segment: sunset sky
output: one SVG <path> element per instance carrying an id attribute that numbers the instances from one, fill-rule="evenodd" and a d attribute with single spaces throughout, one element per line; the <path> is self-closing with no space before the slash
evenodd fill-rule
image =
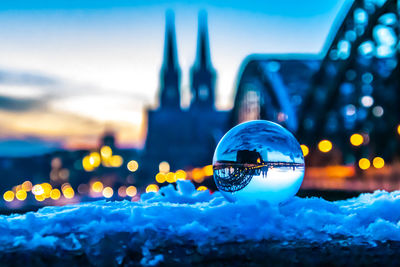
<path id="1" fill-rule="evenodd" d="M 170 9 L 175 10 L 179 62 L 182 69 L 182 80 L 181 87 L 184 107 L 188 103 L 189 89 L 188 71 L 194 62 L 197 33 L 197 12 L 204 8 L 208 13 L 210 44 L 213 64 L 218 73 L 217 82 L 217 107 L 221 109 L 231 109 L 236 79 L 241 63 L 246 56 L 255 53 L 320 53 L 335 18 L 348 1 L 326 0 L 298 1 L 294 0 L 272 1 L 201 1 L 189 4 L 184 1 L 123 0 L 119 1 L 92 0 L 32 1 L 5 0 L 0 2 L 0 155 L 22 153 L 30 149 L 37 151 L 51 147 L 63 147 L 67 148 L 90 147 L 96 144 L 101 133 L 107 128 L 116 130 L 119 145 L 126 147 L 139 147 L 143 144 L 146 128 L 143 120 L 146 107 L 157 108 L 157 95 L 159 87 L 159 73 L 163 52 L 165 10 Z"/>

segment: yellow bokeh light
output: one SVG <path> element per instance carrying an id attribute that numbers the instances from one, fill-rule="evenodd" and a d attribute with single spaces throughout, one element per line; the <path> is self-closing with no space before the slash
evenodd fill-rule
<path id="1" fill-rule="evenodd" d="M 121 197 L 125 197 L 127 196 L 126 189 L 127 189 L 126 186 L 123 186 L 119 187 L 118 191 L 118 195 Z"/>
<path id="2" fill-rule="evenodd" d="M 102 191 L 103 189 L 103 183 L 99 181 L 97 181 L 93 183 L 92 186 L 92 191 L 98 193 Z"/>
<path id="3" fill-rule="evenodd" d="M 27 194 L 25 190 L 20 190 L 18 191 L 17 191 L 15 195 L 18 200 L 22 201 L 26 199 L 27 198 Z"/>
<path id="4" fill-rule="evenodd" d="M 350 139 L 350 143 L 354 146 L 359 146 L 364 143 L 364 138 L 361 134 L 355 133 L 356 134 L 351 135 Z"/>
<path id="5" fill-rule="evenodd" d="M 159 166 L 159 172 L 163 173 L 167 174 L 166 173 L 170 172 L 170 164 L 168 162 L 164 161 L 160 163 Z"/>
<path id="6" fill-rule="evenodd" d="M 22 189 L 28 192 L 31 191 L 32 187 L 32 183 L 30 181 L 26 181 L 22 183 Z"/>
<path id="7" fill-rule="evenodd" d="M 397 128 L 397 132 L 400 136 L 400 123 Z"/>
<path id="8" fill-rule="evenodd" d="M 127 167 L 129 171 L 134 172 L 138 170 L 139 165 L 137 161 L 133 160 L 132 160 L 127 163 Z"/>
<path id="9" fill-rule="evenodd" d="M 34 185 L 32 188 L 32 193 L 35 195 L 40 195 L 44 194 L 44 190 L 42 186 L 38 184 L 39 185 Z"/>
<path id="10" fill-rule="evenodd" d="M 123 163 L 123 158 L 119 155 L 113 155 L 110 159 L 110 165 L 113 167 L 120 167 Z"/>
<path id="11" fill-rule="evenodd" d="M 360 169 L 365 170 L 369 168 L 371 164 L 369 160 L 366 158 L 361 158 L 358 163 L 358 164 L 360 168 Z"/>
<path id="12" fill-rule="evenodd" d="M 198 168 L 194 168 L 192 171 L 192 177 L 195 182 L 200 183 L 204 181 L 204 174 L 202 169 Z"/>
<path id="13" fill-rule="evenodd" d="M 72 187 L 68 187 L 63 190 L 64 197 L 68 199 L 72 199 L 74 197 L 75 193 Z"/>
<path id="14" fill-rule="evenodd" d="M 385 164 L 385 162 L 383 158 L 379 157 L 375 157 L 373 160 L 373 166 L 378 169 L 383 168 Z"/>
<path id="15" fill-rule="evenodd" d="M 203 168 L 203 172 L 205 176 L 213 176 L 213 167 L 212 165 L 208 165 L 204 167 Z"/>
<path id="16" fill-rule="evenodd" d="M 186 172 L 183 170 L 179 170 L 175 172 L 176 178 L 178 180 L 185 180 L 187 176 Z"/>
<path id="17" fill-rule="evenodd" d="M 97 167 L 99 166 L 101 162 L 101 158 L 99 153 L 97 152 L 92 152 L 91 154 L 90 152 L 89 159 L 90 163 L 93 167 Z"/>
<path id="18" fill-rule="evenodd" d="M 146 193 L 153 192 L 158 192 L 159 188 L 156 184 L 151 184 L 147 186 L 146 189 Z"/>
<path id="19" fill-rule="evenodd" d="M 102 193 L 105 198 L 110 198 L 112 197 L 114 192 L 112 188 L 110 187 L 106 187 L 104 188 Z"/>
<path id="20" fill-rule="evenodd" d="M 208 189 L 206 186 L 199 186 L 197 189 L 197 191 L 204 191 Z"/>
<path id="21" fill-rule="evenodd" d="M 50 193 L 52 189 L 52 186 L 48 183 L 42 183 L 41 185 L 43 189 L 44 193 L 44 195 L 47 199 L 48 198 L 50 197 Z"/>
<path id="22" fill-rule="evenodd" d="M 103 146 L 102 148 L 101 146 L 100 153 L 103 158 L 108 158 L 112 156 L 112 149 L 108 146 Z"/>
<path id="23" fill-rule="evenodd" d="M 176 178 L 175 173 L 171 172 L 169 172 L 168 174 L 167 172 L 166 178 L 165 178 L 168 183 L 172 183 L 176 182 Z"/>
<path id="24" fill-rule="evenodd" d="M 306 157 L 309 153 L 309 148 L 305 145 L 303 144 L 300 146 L 304 157 Z"/>
<path id="25" fill-rule="evenodd" d="M 330 151 L 331 151 L 332 147 L 332 145 L 331 141 L 327 140 L 323 140 L 318 143 L 318 148 L 321 152 L 326 153 Z"/>
<path id="26" fill-rule="evenodd" d="M 137 188 L 134 186 L 130 186 L 126 188 L 126 194 L 130 197 L 134 197 L 137 193 Z"/>
<path id="27" fill-rule="evenodd" d="M 51 199 L 56 200 L 57 200 L 61 197 L 61 193 L 59 189 L 52 189 L 50 193 L 50 195 Z"/>
<path id="28" fill-rule="evenodd" d="M 35 199 L 40 202 L 45 200 L 45 199 L 44 195 L 35 195 Z"/>
<path id="29" fill-rule="evenodd" d="M 164 183 L 166 180 L 166 175 L 163 173 L 157 173 L 156 177 L 155 178 L 158 183 Z"/>
<path id="30" fill-rule="evenodd" d="M 94 170 L 95 168 L 92 164 L 92 162 L 90 156 L 85 156 L 82 160 L 82 165 L 85 171 L 89 172 Z"/>
<path id="31" fill-rule="evenodd" d="M 3 195 L 3 199 L 8 202 L 10 202 L 14 200 L 14 192 L 9 190 L 10 191 L 6 191 Z"/>

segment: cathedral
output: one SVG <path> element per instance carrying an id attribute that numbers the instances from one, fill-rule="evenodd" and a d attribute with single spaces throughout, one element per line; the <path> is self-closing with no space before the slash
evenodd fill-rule
<path id="1" fill-rule="evenodd" d="M 186 109 L 181 109 L 181 94 L 180 83 L 181 73 L 178 60 L 175 32 L 174 16 L 173 12 L 167 12 L 165 33 L 164 56 L 160 76 L 159 108 L 152 110 L 147 110 L 148 131 L 143 156 L 143 163 L 145 164 L 146 174 L 153 178 L 158 171 L 158 164 L 163 161 L 167 161 L 170 165 L 172 170 L 183 169 L 193 167 L 201 167 L 212 163 L 213 152 L 219 140 L 227 130 L 228 112 L 215 110 L 215 90 L 216 72 L 212 65 L 209 44 L 207 24 L 207 16 L 205 12 L 199 12 L 198 29 L 197 53 L 195 61 L 190 71 L 191 91 L 191 97 L 190 106 Z"/>

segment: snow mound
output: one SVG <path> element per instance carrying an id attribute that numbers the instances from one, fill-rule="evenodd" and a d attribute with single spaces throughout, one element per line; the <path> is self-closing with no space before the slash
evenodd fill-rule
<path id="1" fill-rule="evenodd" d="M 400 241 L 400 191 L 392 192 L 377 191 L 371 194 L 363 194 L 356 198 L 342 201 L 331 202 L 318 198 L 294 198 L 287 202 L 278 206 L 271 206 L 267 202 L 247 203 L 231 203 L 226 201 L 221 194 L 217 192 L 211 195 L 208 191 L 196 191 L 193 185 L 186 181 L 179 181 L 176 189 L 171 185 L 163 188 L 157 193 L 144 194 L 140 202 L 114 202 L 100 201 L 60 207 L 46 207 L 36 212 L 32 212 L 21 215 L 0 216 L 0 250 L 4 252 L 13 250 L 58 249 L 68 251 L 84 251 L 94 257 L 99 254 L 96 245 L 102 242 L 105 238 L 115 243 L 119 254 L 113 255 L 117 260 L 122 257 L 124 248 L 132 246 L 141 249 L 142 265 L 153 265 L 163 261 L 163 255 L 151 253 L 166 244 L 191 245 L 201 249 L 228 242 L 257 242 L 262 240 L 326 242 L 333 240 L 344 240 L 351 243 L 364 243 L 389 240 Z"/>

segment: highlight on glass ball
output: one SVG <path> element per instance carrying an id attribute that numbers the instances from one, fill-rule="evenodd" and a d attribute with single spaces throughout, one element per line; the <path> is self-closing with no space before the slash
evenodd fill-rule
<path id="1" fill-rule="evenodd" d="M 215 151 L 213 160 L 214 176 L 214 180 L 219 191 L 231 202 L 238 201 L 246 201 L 265 200 L 274 204 L 283 202 L 294 196 L 298 191 L 303 180 L 305 167 L 304 160 L 301 148 L 295 137 L 287 130 L 278 124 L 269 121 L 261 120 L 256 120 L 243 123 L 236 126 L 226 133 L 220 141 Z"/>

